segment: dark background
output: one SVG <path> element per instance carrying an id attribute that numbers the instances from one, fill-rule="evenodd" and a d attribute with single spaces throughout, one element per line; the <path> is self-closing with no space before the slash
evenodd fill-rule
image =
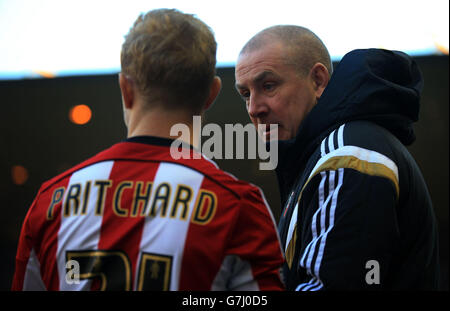
<path id="1" fill-rule="evenodd" d="M 10 81 L 0 81 L 1 118 L 0 127 L 0 166 L 1 170 L 0 189 L 0 290 L 9 290 L 14 270 L 14 259 L 22 221 L 39 188 L 41 183 L 117 142 L 126 138 L 126 129 L 123 123 L 121 99 L 117 75 L 98 75 L 57 78 Z M 425 83 L 419 122 L 415 124 L 417 140 L 409 149 L 415 158 L 428 184 L 438 221 L 440 236 L 440 248 L 442 279 L 442 289 L 448 290 L 448 234 L 449 146 L 449 96 L 449 56 L 428 56 L 415 58 L 424 75 Z M 244 105 L 234 89 L 234 68 L 217 68 L 223 83 L 222 91 L 213 107 L 208 111 L 202 124 L 216 123 L 222 126 L 226 123 L 240 123 L 244 125 L 250 122 Z M 278 222 L 280 213 L 279 195 L 274 171 L 262 171 L 258 169 L 259 160 L 215 160 L 220 167 L 241 179 L 254 183 L 262 188 Z M 91 121 L 83 126 L 73 124 L 68 117 L 70 108 L 78 104 L 85 104 L 91 107 L 93 114 Z M 24 185 L 14 185 L 11 175 L 11 168 L 15 165 L 22 165 L 28 170 L 29 178 Z"/>

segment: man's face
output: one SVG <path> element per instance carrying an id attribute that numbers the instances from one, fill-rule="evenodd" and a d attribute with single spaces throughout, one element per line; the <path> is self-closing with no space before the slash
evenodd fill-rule
<path id="1" fill-rule="evenodd" d="M 313 82 L 309 75 L 302 78 L 293 64 L 289 64 L 286 51 L 280 43 L 272 43 L 256 51 L 252 51 L 240 55 L 237 62 L 235 75 L 236 83 L 236 88 L 245 102 L 249 116 L 255 127 L 262 124 L 268 128 L 262 135 L 268 141 L 270 137 L 269 124 L 278 124 L 278 140 L 285 140 L 295 137 L 300 124 L 306 115 L 316 103 L 316 98 Z"/>

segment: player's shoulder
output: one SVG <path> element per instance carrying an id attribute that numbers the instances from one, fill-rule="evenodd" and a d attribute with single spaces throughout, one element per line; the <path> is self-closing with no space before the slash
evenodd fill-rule
<path id="1" fill-rule="evenodd" d="M 108 153 L 109 149 L 106 149 L 91 157 L 66 170 L 63 172 L 46 181 L 40 186 L 39 193 L 41 194 L 55 187 L 63 180 L 70 178 L 70 176 L 81 169 L 100 162 L 107 160 L 108 159 L 104 156 Z"/>
<path id="2" fill-rule="evenodd" d="M 213 161 L 203 155 L 199 158 L 181 159 L 176 160 L 167 155 L 168 151 L 164 148 L 142 148 L 146 145 L 127 143 L 118 143 L 107 149 L 82 162 L 63 172 L 42 184 L 39 193 L 44 192 L 57 186 L 61 181 L 66 179 L 76 172 L 91 165 L 96 164 L 100 162 L 119 159 L 137 162 L 133 165 L 137 165 L 143 161 L 149 160 L 162 163 L 165 162 L 175 164 L 189 168 L 198 172 L 211 181 L 215 188 L 228 192 L 239 199 L 250 192 L 255 194 L 259 193 L 259 188 L 245 181 L 241 180 L 230 173 L 223 170 Z"/>
<path id="3" fill-rule="evenodd" d="M 226 201 L 226 205 L 233 206 L 236 202 L 235 206 L 245 210 L 247 216 L 249 212 L 255 219 L 265 219 L 267 220 L 274 219 L 262 189 L 255 185 L 247 181 L 238 178 L 232 174 L 217 167 L 214 171 L 209 172 L 207 178 L 212 178 L 226 191 L 233 193 L 235 199 L 231 201 Z"/>
<path id="4" fill-rule="evenodd" d="M 222 189 L 232 192 L 237 198 L 241 199 L 247 196 L 251 193 L 258 194 L 260 191 L 258 187 L 244 180 L 240 179 L 231 173 L 221 169 L 216 163 L 209 159 L 203 156 L 203 166 L 202 173 L 208 178 L 215 182 L 218 186 L 224 188 Z"/>

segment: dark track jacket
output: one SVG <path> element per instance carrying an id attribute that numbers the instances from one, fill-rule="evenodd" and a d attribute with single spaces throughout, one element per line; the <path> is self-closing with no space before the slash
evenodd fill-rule
<path id="1" fill-rule="evenodd" d="M 303 121 L 295 138 L 288 141 L 280 141 L 280 154 L 277 172 L 283 206 L 279 227 L 280 236 L 286 259 L 283 273 L 288 290 L 330 290 L 375 289 L 399 290 L 408 289 L 437 289 L 439 281 L 438 246 L 437 226 L 429 193 L 419 168 L 405 146 L 411 144 L 415 139 L 412 123 L 418 120 L 420 95 L 423 84 L 422 76 L 415 62 L 404 53 L 377 49 L 352 51 L 342 58 L 318 103 Z"/>

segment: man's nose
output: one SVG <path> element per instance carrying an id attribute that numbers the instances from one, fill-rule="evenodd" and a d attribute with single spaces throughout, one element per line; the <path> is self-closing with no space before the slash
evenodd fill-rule
<path id="1" fill-rule="evenodd" d="M 248 102 L 248 106 L 247 108 L 249 116 L 253 118 L 257 118 L 267 114 L 268 110 L 268 107 L 266 102 L 261 97 L 256 94 L 252 93 L 254 94 L 251 94 L 249 99 Z"/>

